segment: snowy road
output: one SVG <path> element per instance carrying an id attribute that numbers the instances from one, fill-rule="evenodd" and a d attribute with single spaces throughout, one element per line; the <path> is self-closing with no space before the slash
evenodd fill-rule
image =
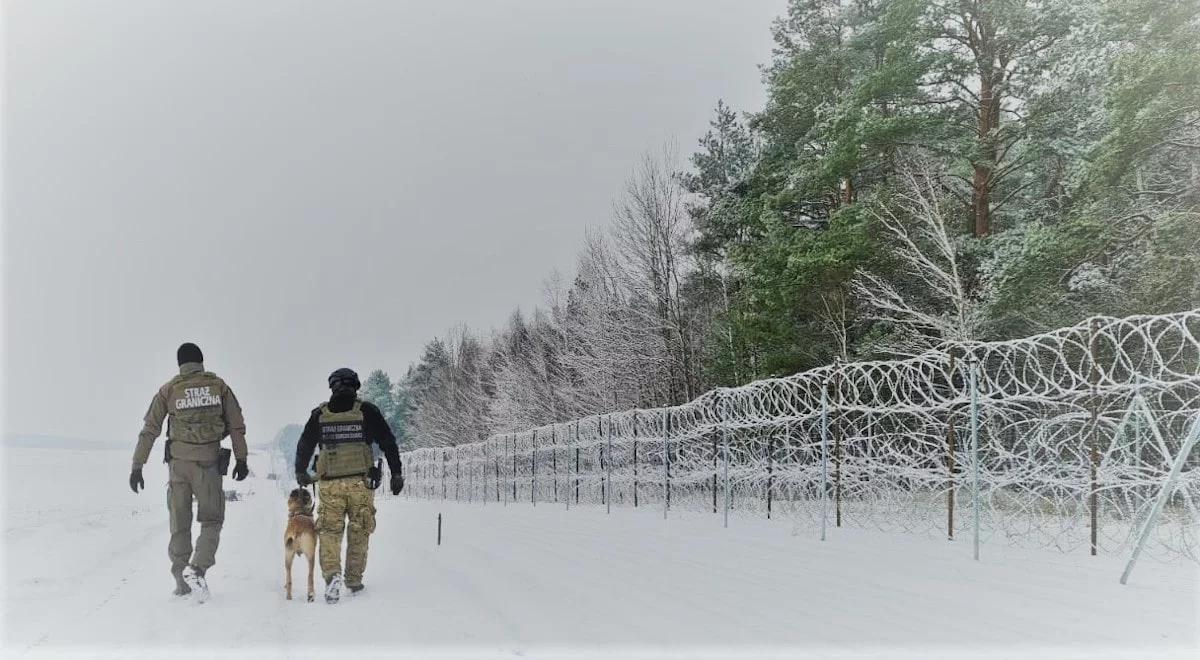
<path id="1" fill-rule="evenodd" d="M 837 529 L 826 543 L 793 534 L 788 523 L 733 518 L 727 531 L 711 514 L 679 514 L 664 522 L 659 511 L 565 509 L 551 504 L 506 506 L 382 498 L 364 593 L 335 606 L 282 599 L 281 536 L 285 518 L 283 498 L 272 481 L 254 477 L 238 487 L 252 495 L 229 505 L 217 566 L 209 573 L 214 598 L 203 606 L 171 598 L 166 551 L 165 471 L 161 465 L 147 466 L 147 491 L 135 497 L 125 486 L 128 452 L 6 449 L 5 460 L 3 625 L 5 658 L 56 656 L 161 657 L 163 652 L 270 658 L 310 657 L 313 646 L 358 646 L 354 657 L 393 656 L 398 647 L 417 657 L 444 655 L 561 657 L 567 648 L 602 654 L 645 653 L 686 657 L 834 655 L 894 658 L 904 648 L 920 656 L 962 657 L 968 647 L 1004 658 L 1038 649 L 1056 656 L 1099 649 L 1111 656 L 1146 657 L 1147 652 L 1189 655 L 1200 645 L 1200 579 L 1194 565 L 1142 564 L 1128 588 L 1117 584 L 1122 558 L 1094 558 L 986 547 L 983 563 L 972 562 L 968 544 Z M 445 515 L 443 546 L 435 545 L 437 513 Z M 303 580 L 302 560 L 294 568 L 299 585 Z"/>

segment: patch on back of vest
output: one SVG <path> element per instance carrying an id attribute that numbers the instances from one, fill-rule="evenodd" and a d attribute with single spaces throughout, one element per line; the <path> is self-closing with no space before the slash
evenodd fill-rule
<path id="1" fill-rule="evenodd" d="M 174 406 L 176 410 L 182 410 L 207 407 L 220 406 L 222 403 L 221 395 L 217 393 L 212 392 L 213 386 L 201 386 L 199 387 L 190 387 L 184 388 L 180 398 L 175 399 Z"/>
<path id="2" fill-rule="evenodd" d="M 177 376 L 170 382 L 170 395 L 167 402 L 170 419 L 168 426 L 168 438 L 189 444 L 206 444 L 217 443 L 227 434 L 223 403 L 224 383 L 213 374 L 205 372 Z"/>

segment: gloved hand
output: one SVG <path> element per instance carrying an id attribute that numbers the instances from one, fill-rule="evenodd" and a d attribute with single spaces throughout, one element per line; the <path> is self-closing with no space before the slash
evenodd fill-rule
<path id="1" fill-rule="evenodd" d="M 382 477 L 382 469 L 376 466 L 374 466 L 369 469 L 368 474 L 369 487 L 373 490 L 377 489 L 381 485 Z"/>
<path id="2" fill-rule="evenodd" d="M 248 475 L 248 466 L 246 460 L 237 460 L 232 473 L 233 479 L 236 481 L 243 481 Z"/>
<path id="3" fill-rule="evenodd" d="M 315 483 L 315 481 L 306 471 L 296 472 L 296 480 L 301 487 L 304 487 Z"/>
<path id="4" fill-rule="evenodd" d="M 403 490 L 404 484 L 404 479 L 402 475 L 398 474 L 392 474 L 390 481 L 390 490 L 393 495 L 398 495 Z"/>
<path id="5" fill-rule="evenodd" d="M 129 479 L 129 484 L 132 490 L 135 494 L 139 492 L 139 488 L 143 489 L 145 488 L 145 484 L 142 473 L 141 467 L 134 467 L 131 471 Z"/>

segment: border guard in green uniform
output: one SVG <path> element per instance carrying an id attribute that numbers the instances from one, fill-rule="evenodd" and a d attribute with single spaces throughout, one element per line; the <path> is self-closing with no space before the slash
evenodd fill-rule
<path id="1" fill-rule="evenodd" d="M 201 602 L 209 597 L 205 573 L 214 564 L 225 513 L 225 503 L 222 478 L 228 467 L 229 450 L 220 448 L 220 441 L 229 435 L 236 463 L 232 476 L 239 482 L 248 476 L 245 426 L 240 405 L 229 386 L 217 375 L 204 370 L 202 351 L 194 343 L 184 343 L 177 350 L 179 374 L 162 386 L 152 399 L 134 452 L 129 483 L 134 493 L 146 487 L 142 471 L 166 419 L 168 437 L 164 460 L 168 465 L 167 501 L 170 521 L 170 540 L 168 546 L 172 574 L 176 582 L 175 595 L 183 596 L 196 591 Z M 196 516 L 201 528 L 193 551 L 191 532 L 194 499 L 197 503 Z"/>

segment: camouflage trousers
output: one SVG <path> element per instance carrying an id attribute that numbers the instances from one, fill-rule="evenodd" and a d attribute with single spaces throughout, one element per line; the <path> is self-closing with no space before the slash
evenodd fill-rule
<path id="1" fill-rule="evenodd" d="M 322 573 L 327 583 L 334 574 L 341 572 L 341 542 L 345 531 L 347 546 L 346 556 L 345 583 L 350 586 L 361 585 L 367 561 L 369 535 L 376 529 L 374 494 L 363 477 L 349 477 L 340 479 L 322 480 L 318 482 L 319 504 L 316 525 L 319 538 L 319 556 Z"/>

